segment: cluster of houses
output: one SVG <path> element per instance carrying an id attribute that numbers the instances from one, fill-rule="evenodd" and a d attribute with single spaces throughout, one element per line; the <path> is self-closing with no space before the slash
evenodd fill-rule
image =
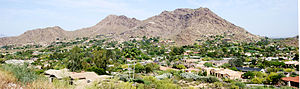
<path id="1" fill-rule="evenodd" d="M 72 85 L 78 85 L 82 86 L 90 84 L 94 81 L 96 81 L 108 79 L 112 78 L 112 76 L 106 75 L 99 75 L 94 72 L 84 72 L 84 71 L 79 73 L 75 72 L 69 72 L 69 70 L 68 69 L 64 69 L 58 70 L 51 69 L 46 71 L 44 72 L 46 73 L 44 73 L 46 77 L 48 77 L 50 82 L 52 82 L 55 80 L 53 79 L 62 80 L 64 78 L 70 78 L 70 82 L 68 82 Z"/>

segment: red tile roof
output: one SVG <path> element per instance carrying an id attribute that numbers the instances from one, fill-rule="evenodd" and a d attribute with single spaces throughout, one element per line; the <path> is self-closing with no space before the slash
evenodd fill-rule
<path id="1" fill-rule="evenodd" d="M 299 84 L 299 76 L 295 76 L 297 77 L 288 77 L 280 78 L 285 81 L 289 81 L 298 82 Z"/>

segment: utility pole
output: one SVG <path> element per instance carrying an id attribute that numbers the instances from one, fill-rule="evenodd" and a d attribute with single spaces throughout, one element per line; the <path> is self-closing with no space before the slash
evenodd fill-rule
<path id="1" fill-rule="evenodd" d="M 134 64 L 133 75 L 133 79 L 134 79 L 135 67 L 135 62 L 134 60 Z"/>

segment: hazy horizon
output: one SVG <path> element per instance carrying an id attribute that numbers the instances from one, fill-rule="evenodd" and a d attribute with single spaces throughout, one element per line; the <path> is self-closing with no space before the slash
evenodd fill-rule
<path id="1" fill-rule="evenodd" d="M 298 13 L 297 0 L 233 0 L 226 1 L 220 0 L 208 0 L 210 1 L 202 0 L 185 0 L 187 1 L 177 0 L 152 1 L 146 0 L 114 0 L 110 1 L 100 0 L 54 0 L 40 1 L 30 0 L 26 1 L 16 0 L 1 0 L 0 13 L 6 13 L 4 14 L 0 14 L 1 25 L 0 26 L 0 35 L 11 36 L 17 36 L 29 30 L 54 26 L 59 26 L 65 30 L 70 31 L 92 26 L 96 24 L 108 15 L 112 14 L 119 15 L 124 15 L 131 18 L 135 18 L 142 20 L 157 15 L 166 10 L 171 11 L 180 8 L 188 8 L 195 9 L 200 7 L 204 7 L 208 8 L 221 17 L 234 24 L 243 28 L 253 34 L 273 38 L 293 37 L 298 35 Z"/>

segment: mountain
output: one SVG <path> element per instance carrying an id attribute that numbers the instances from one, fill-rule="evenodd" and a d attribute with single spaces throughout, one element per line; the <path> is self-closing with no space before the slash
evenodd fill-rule
<path id="1" fill-rule="evenodd" d="M 74 39 L 78 37 L 95 37 L 96 35 L 107 34 L 118 34 L 125 31 L 129 30 L 131 28 L 136 26 L 140 21 L 134 18 L 129 18 L 125 16 L 122 16 L 110 15 L 95 25 L 91 27 L 79 29 L 74 31 L 66 31 L 59 27 L 58 26 L 43 28 L 36 29 L 27 31 L 19 36 L 13 37 L 6 37 L 0 38 L 0 45 L 15 44 L 19 44 L 17 45 L 24 44 L 32 43 L 35 44 L 48 44 L 58 39 L 62 40 L 66 39 L 67 40 Z"/>
<path id="2" fill-rule="evenodd" d="M 70 33 L 72 34 L 69 35 L 74 35 L 70 37 L 93 37 L 97 35 L 114 34 L 119 34 L 123 32 L 127 31 L 134 27 L 138 25 L 141 21 L 134 18 L 129 18 L 125 16 L 121 15 L 121 16 L 114 15 L 110 15 L 108 16 L 94 26 L 77 30 Z"/>
<path id="3" fill-rule="evenodd" d="M 94 37 L 98 35 L 102 35 L 111 34 L 113 39 L 119 41 L 130 40 L 127 38 L 134 37 L 140 37 L 144 36 L 151 37 L 159 37 L 163 39 L 170 39 L 175 41 L 179 45 L 183 45 L 192 44 L 198 41 L 195 40 L 204 40 L 209 39 L 210 36 L 223 35 L 227 38 L 233 41 L 237 42 L 246 41 L 246 42 L 258 40 L 261 38 L 248 32 L 242 28 L 235 25 L 223 19 L 217 15 L 207 8 L 201 8 L 193 9 L 181 8 L 173 11 L 164 11 L 158 15 L 149 18 L 145 20 L 138 20 L 134 18 L 129 18 L 125 16 L 121 15 L 122 16 L 110 15 L 108 16 L 94 26 L 80 29 L 73 31 L 66 31 L 57 26 L 40 29 L 30 30 L 19 36 L 13 37 L 8 37 L 0 38 L 0 45 L 13 44 L 36 43 L 50 43 L 58 39 L 74 39 L 78 37 Z"/>
<path id="4" fill-rule="evenodd" d="M 0 45 L 13 44 L 20 44 L 31 43 L 38 44 L 51 42 L 55 41 L 56 38 L 67 38 L 68 36 L 66 31 L 65 31 L 61 28 L 57 26 L 53 26 L 55 27 L 49 27 L 41 29 L 42 28 L 27 31 L 19 36 L 13 37 L 6 37 L 0 38 Z"/>
<path id="5" fill-rule="evenodd" d="M 298 36 L 286 38 L 280 39 L 280 42 L 283 44 L 290 46 L 299 47 L 299 36 L 297 35 Z"/>
<path id="6" fill-rule="evenodd" d="M 210 10 L 207 8 L 190 9 L 184 8 L 180 8 L 182 9 L 177 9 L 173 11 L 165 11 L 158 15 L 152 17 L 145 20 L 139 25 L 131 30 L 125 32 L 120 35 L 118 39 L 122 38 L 127 39 L 127 37 L 136 36 L 141 36 L 160 37 L 164 39 L 169 39 L 174 40 L 177 44 L 182 45 L 192 44 L 196 42 L 196 40 L 205 40 L 209 38 L 211 36 L 220 35 L 224 35 L 226 39 L 227 38 L 236 41 L 252 41 L 259 40 L 260 37 L 252 34 L 248 32 L 242 28 L 235 25 L 225 20 L 218 16 Z"/>

